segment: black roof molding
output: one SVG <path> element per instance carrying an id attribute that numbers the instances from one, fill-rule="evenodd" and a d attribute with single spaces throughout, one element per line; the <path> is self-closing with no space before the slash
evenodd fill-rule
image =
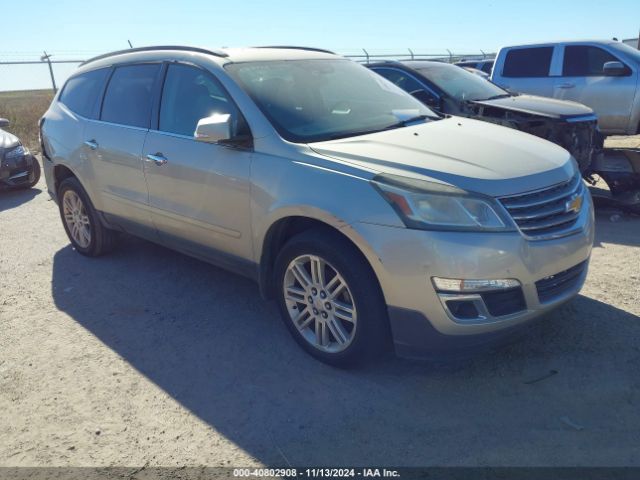
<path id="1" fill-rule="evenodd" d="M 196 47 L 182 46 L 150 46 L 148 47 L 139 47 L 116 51 L 100 55 L 89 59 L 80 64 L 81 66 L 99 60 L 113 56 L 129 53 L 154 51 L 169 50 L 185 51 L 208 54 L 223 58 L 228 57 L 228 54 L 219 50 L 214 50 Z"/>

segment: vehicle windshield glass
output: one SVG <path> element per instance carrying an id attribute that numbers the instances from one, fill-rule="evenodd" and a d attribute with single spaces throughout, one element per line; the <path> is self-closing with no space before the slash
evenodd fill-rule
<path id="1" fill-rule="evenodd" d="M 481 76 L 472 73 L 458 66 L 433 62 L 429 64 L 410 65 L 421 73 L 420 74 L 430 81 L 450 96 L 460 101 L 467 101 L 484 100 L 496 97 L 509 95 L 509 93 Z"/>
<path id="2" fill-rule="evenodd" d="M 622 43 L 612 43 L 608 45 L 608 46 L 622 53 L 628 57 L 640 63 L 640 51 L 626 44 Z"/>
<path id="3" fill-rule="evenodd" d="M 358 64 L 345 59 L 312 60 L 263 61 L 229 64 L 225 66 L 226 70 L 252 98 L 278 131 L 282 137 L 289 141 L 303 143 L 355 136 L 391 128 L 400 128 L 413 119 L 425 121 L 424 116 L 439 118 L 434 113 L 411 96 L 379 75 Z"/>

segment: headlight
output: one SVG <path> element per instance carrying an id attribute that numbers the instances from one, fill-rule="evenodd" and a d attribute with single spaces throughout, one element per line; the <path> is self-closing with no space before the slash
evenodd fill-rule
<path id="1" fill-rule="evenodd" d="M 407 227 L 426 230 L 513 231 L 515 227 L 509 217 L 494 198 L 468 192 L 451 186 L 392 175 L 378 175 L 373 179 L 372 183 L 397 212 Z"/>
<path id="2" fill-rule="evenodd" d="M 29 153 L 28 149 L 26 148 L 22 145 L 18 145 L 5 153 L 5 159 L 8 160 L 13 160 L 18 159 L 23 157 Z"/>

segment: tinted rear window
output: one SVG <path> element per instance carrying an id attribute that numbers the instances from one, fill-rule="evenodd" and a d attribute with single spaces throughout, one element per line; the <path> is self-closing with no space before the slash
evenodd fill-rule
<path id="1" fill-rule="evenodd" d="M 145 128 L 149 128 L 152 102 L 152 92 L 156 77 L 160 68 L 160 64 L 146 64 L 142 65 L 133 65 L 116 68 L 109 82 L 102 107 L 101 120 L 119 124 Z"/>
<path id="2" fill-rule="evenodd" d="M 548 76 L 553 52 L 553 47 L 537 47 L 533 48 L 526 48 L 510 50 L 506 56 L 503 72 L 503 77 L 544 77 Z"/>
<path id="3" fill-rule="evenodd" d="M 109 69 L 104 69 L 96 70 L 75 76 L 68 80 L 58 100 L 74 112 L 82 116 L 89 118 L 95 118 L 94 109 L 101 93 L 109 71 Z"/>

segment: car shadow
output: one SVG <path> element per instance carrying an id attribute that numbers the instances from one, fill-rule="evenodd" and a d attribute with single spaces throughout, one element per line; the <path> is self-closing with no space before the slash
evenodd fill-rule
<path id="1" fill-rule="evenodd" d="M 622 213 L 616 210 L 601 210 L 596 212 L 596 231 L 594 243 L 594 247 L 601 247 L 606 243 L 633 246 L 640 246 L 640 216 Z"/>
<path id="2" fill-rule="evenodd" d="M 21 205 L 30 201 L 43 192 L 39 188 L 35 187 L 34 188 L 24 189 L 0 189 L 0 212 L 18 207 Z"/>
<path id="3" fill-rule="evenodd" d="M 574 369 L 580 366 L 580 375 L 588 377 L 586 382 L 618 382 L 602 368 L 611 354 L 611 341 L 620 349 L 620 338 L 640 338 L 639 317 L 583 295 L 533 328 L 515 344 L 463 361 L 442 364 L 409 362 L 390 357 L 356 370 L 337 370 L 313 360 L 296 345 L 280 320 L 275 303 L 262 301 L 253 282 L 143 240 L 126 238 L 119 249 L 106 258 L 85 258 L 66 246 L 55 254 L 52 273 L 52 291 L 55 305 L 191 412 L 255 458 L 268 465 L 419 465 L 485 461 L 497 453 L 502 462 L 517 461 L 518 446 L 530 441 L 547 442 L 548 435 L 570 433 L 553 418 L 549 428 L 548 404 L 557 412 L 575 411 L 576 398 L 589 394 L 584 384 L 574 382 Z M 548 430 L 543 438 L 528 432 L 542 421 Z M 616 391 L 629 387 L 622 380 L 611 387 Z M 602 415 L 603 405 L 593 405 L 593 415 Z M 631 350 L 624 355 L 638 359 L 638 352 Z M 544 381 L 549 371 L 561 372 Z M 535 464 L 536 456 L 525 457 Z"/>

